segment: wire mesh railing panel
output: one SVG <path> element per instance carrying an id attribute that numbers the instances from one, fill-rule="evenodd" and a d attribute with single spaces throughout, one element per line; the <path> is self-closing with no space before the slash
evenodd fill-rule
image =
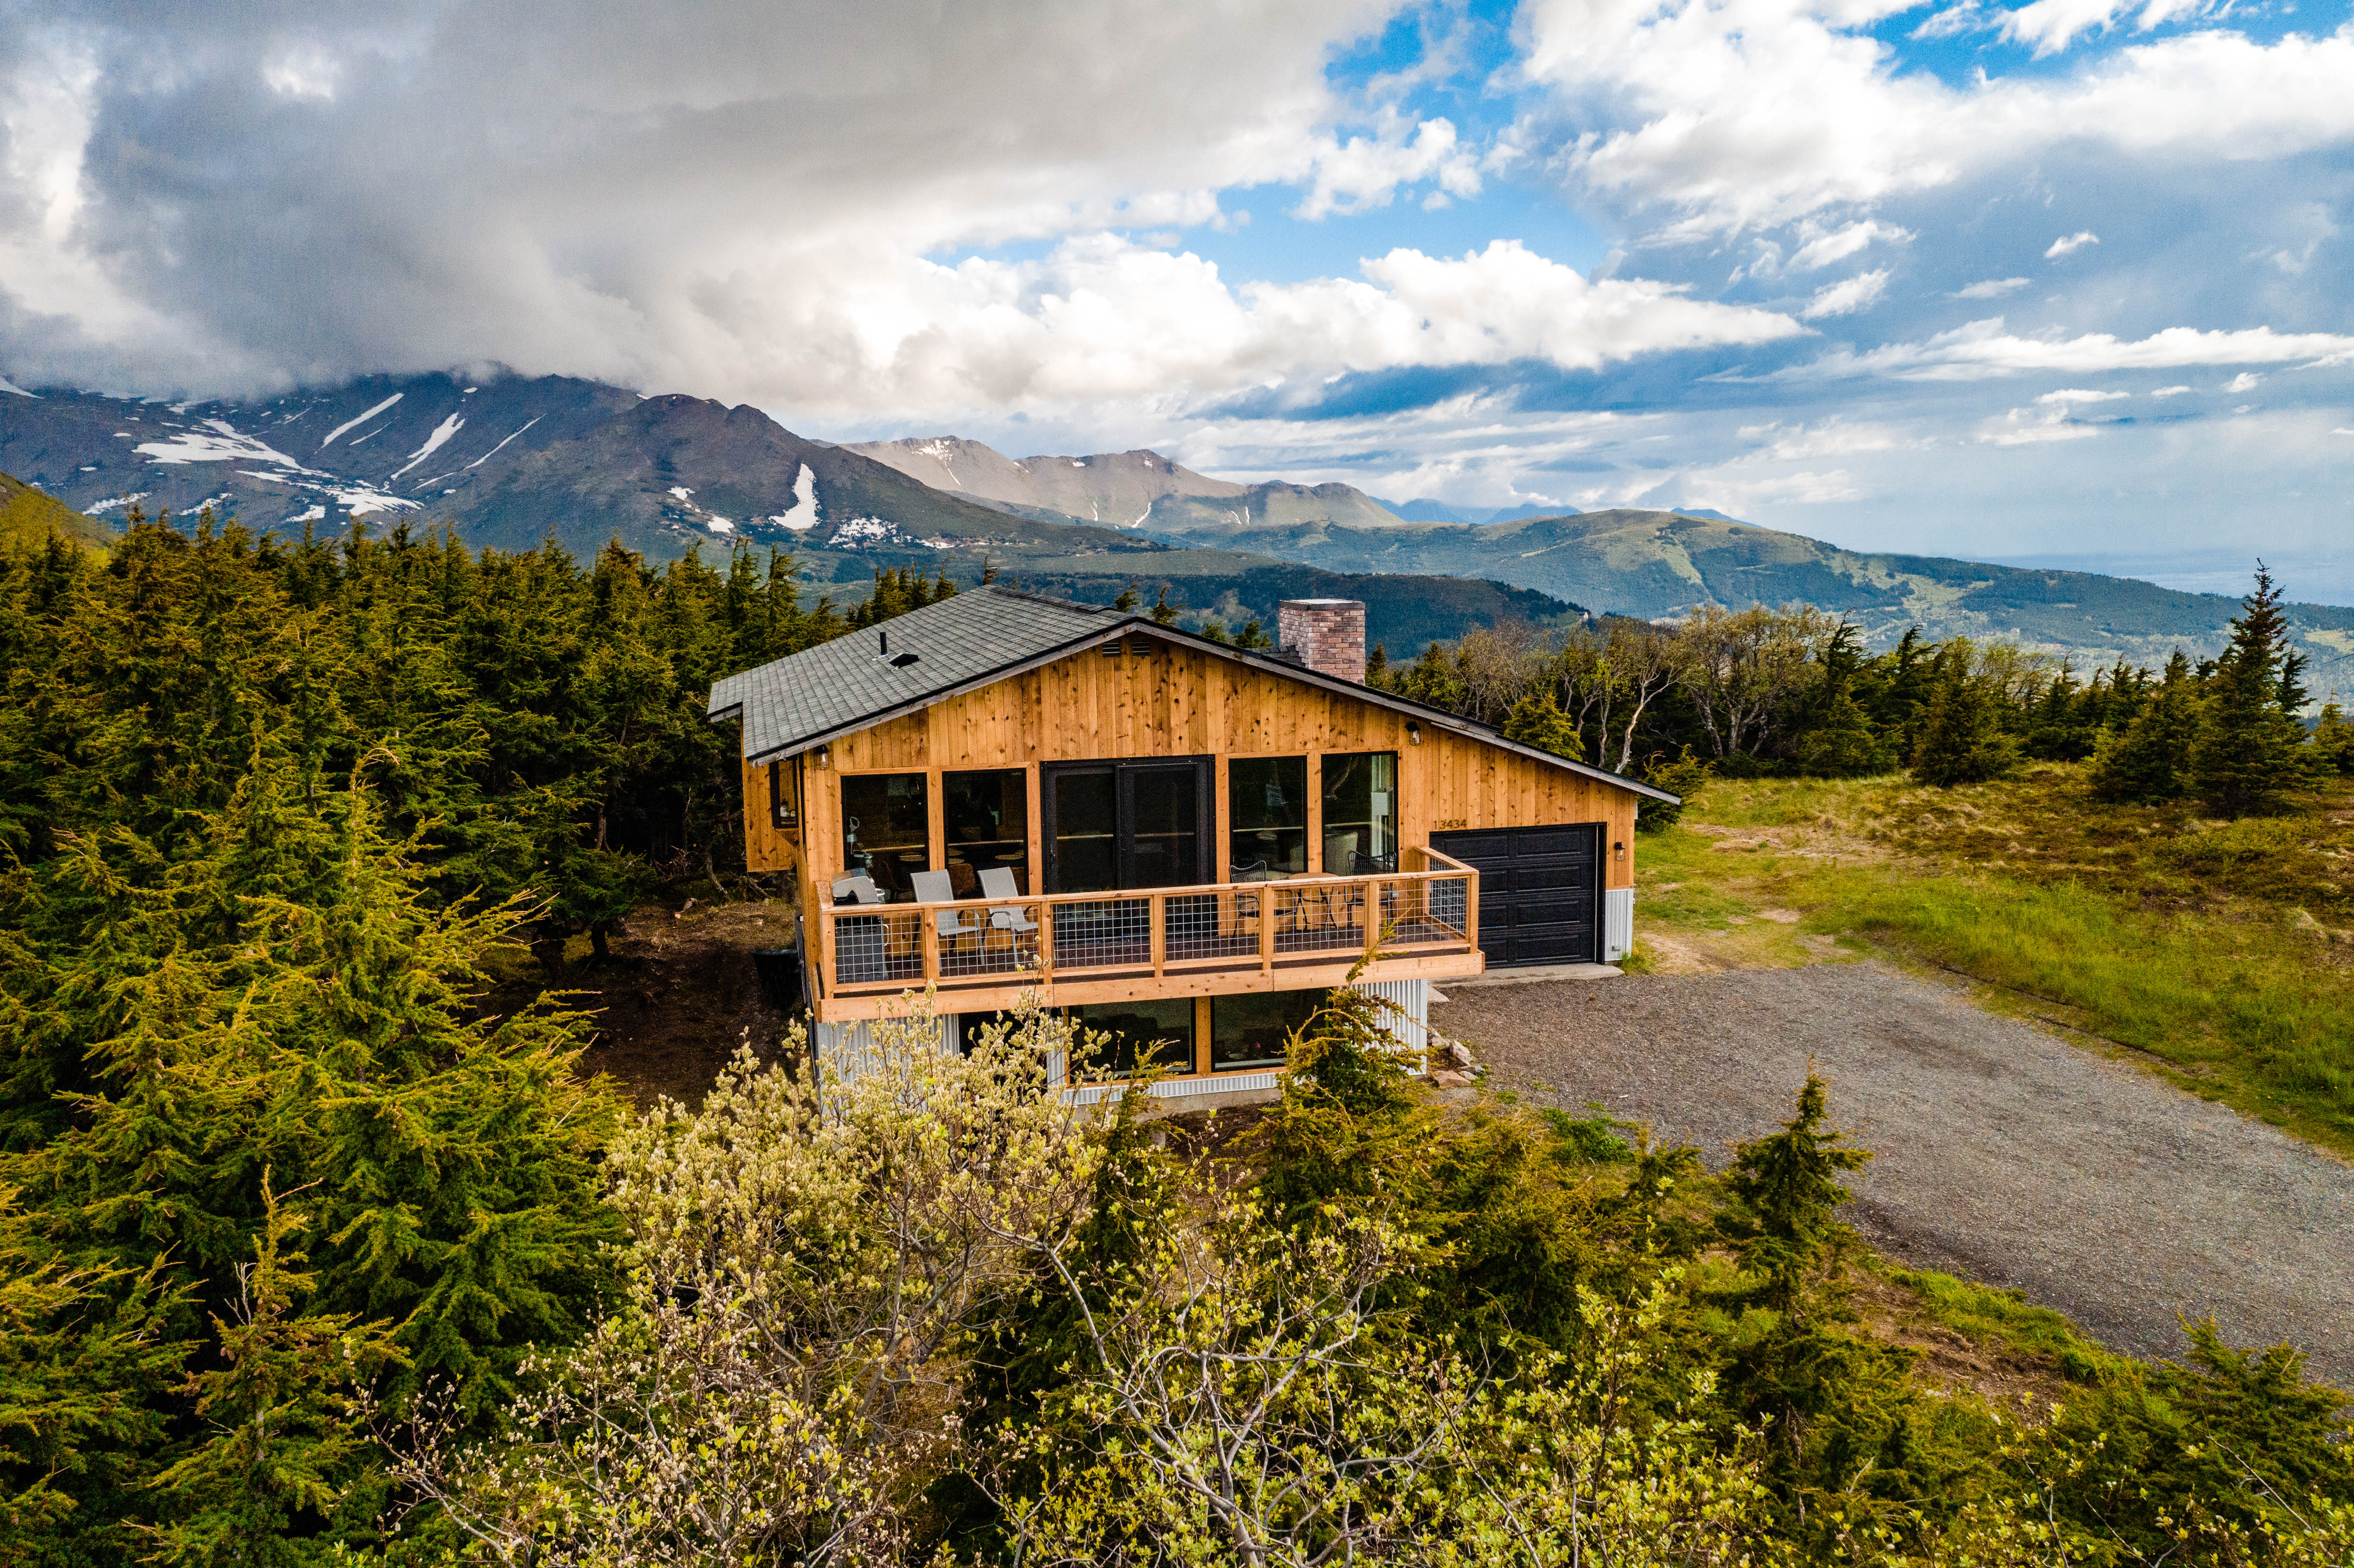
<path id="1" fill-rule="evenodd" d="M 941 932 L 938 976 L 945 980 L 1017 973 L 1040 968 L 1041 904 L 1035 901 L 1000 905 L 971 904 L 958 908 L 954 924 L 970 929 Z"/>
<path id="2" fill-rule="evenodd" d="M 1164 899 L 1163 949 L 1167 961 L 1183 961 L 1227 958 L 1255 958 L 1258 949 L 1257 922 L 1263 895 L 1255 886 L 1249 890 L 1170 896 Z"/>
<path id="3" fill-rule="evenodd" d="M 1468 929 L 1471 877 L 1466 874 L 1431 879 L 1419 885 L 1424 888 L 1422 916 L 1449 940 L 1463 940 Z"/>
<path id="4" fill-rule="evenodd" d="M 1057 974 L 1082 969 L 1149 967 L 1151 961 L 1150 899 L 1122 899 L 1119 900 L 1052 901 L 1052 963 Z"/>
<path id="5" fill-rule="evenodd" d="M 835 984 L 848 986 L 902 981 L 920 981 L 925 978 L 919 915 L 914 912 L 881 912 L 836 917 L 833 925 Z"/>

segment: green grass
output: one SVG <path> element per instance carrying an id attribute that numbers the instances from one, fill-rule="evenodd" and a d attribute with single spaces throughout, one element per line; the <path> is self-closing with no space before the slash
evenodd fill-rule
<path id="1" fill-rule="evenodd" d="M 1906 779 L 1728 782 L 1712 787 L 1680 828 L 1644 838 L 1638 923 L 1667 932 L 1719 931 L 1762 906 L 1801 910 L 1804 930 L 1867 943 L 1985 983 L 1997 1008 L 2063 1024 L 2124 1047 L 2184 1086 L 2349 1156 L 2354 1148 L 2354 830 L 2340 795 L 2312 800 L 2280 816 L 2227 823 L 2200 819 L 2193 807 L 2115 807 L 2090 800 L 2074 768 L 2046 766 L 2001 783 L 1947 791 L 1915 788 Z"/>
<path id="2" fill-rule="evenodd" d="M 2017 1291 L 1979 1285 L 1935 1271 L 1911 1269 L 1876 1259 L 1872 1266 L 1886 1277 L 1914 1292 L 1929 1318 L 1973 1340 L 1999 1344 L 2027 1354 L 2049 1358 L 2064 1376 L 2078 1383 L 2091 1382 L 2123 1359 L 2084 1338 L 2064 1314 L 2031 1304 Z"/>
<path id="3" fill-rule="evenodd" d="M 2142 909 L 2102 891 L 2073 884 L 2032 885 L 1990 874 L 1925 876 L 1906 868 L 1826 866 L 1792 876 L 1787 893 L 1814 930 L 1861 936 L 2015 993 L 2013 1007 L 2072 1025 L 2159 1059 L 2197 1091 L 2354 1154 L 2354 988 L 2345 972 L 2317 960 L 2314 941 L 2279 918 Z"/>

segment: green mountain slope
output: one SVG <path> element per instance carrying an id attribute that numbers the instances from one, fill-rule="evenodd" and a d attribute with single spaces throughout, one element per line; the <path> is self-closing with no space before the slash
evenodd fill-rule
<path id="1" fill-rule="evenodd" d="M 2161 662 L 2176 646 L 2204 653 L 2221 647 L 2238 601 L 2095 574 L 2023 569 L 1936 557 L 1857 553 L 1773 529 L 1673 513 L 1618 510 L 1473 525 L 1426 522 L 1362 530 L 1324 524 L 1282 525 L 1204 524 L 1154 530 L 1171 542 L 1258 552 L 1342 572 L 1422 572 L 1484 577 L 1603 610 L 1656 619 L 1680 616 L 1699 606 L 1803 601 L 1846 613 L 1882 645 L 1916 623 L 1933 636 L 2008 637 L 2086 660 L 2122 657 Z M 2354 608 L 2299 604 L 2292 611 L 2299 637 L 2322 681 L 2354 677 Z"/>
<path id="2" fill-rule="evenodd" d="M 111 543 L 111 533 L 101 524 L 5 473 L 0 471 L 0 546 L 42 546 L 52 532 L 81 546 L 103 550 Z"/>

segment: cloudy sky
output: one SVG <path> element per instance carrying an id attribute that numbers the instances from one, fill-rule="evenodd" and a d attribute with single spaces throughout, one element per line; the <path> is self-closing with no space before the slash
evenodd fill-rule
<path id="1" fill-rule="evenodd" d="M 167 3 L 0 0 L 0 375 L 21 384 L 234 396 L 363 374 L 500 364 L 755 403 L 802 433 L 843 440 L 955 431 L 1022 453 L 1153 447 L 1221 475 L 1346 480 L 1382 495 L 1479 505 L 1695 505 L 1861 547 L 2084 563 L 2200 586 L 2230 584 L 2262 552 L 2309 596 L 2354 599 L 2354 29 L 2344 8 L 2232 0 L 1528 0 L 1517 6 L 1236 0 L 859 0 L 859 4 Z"/>

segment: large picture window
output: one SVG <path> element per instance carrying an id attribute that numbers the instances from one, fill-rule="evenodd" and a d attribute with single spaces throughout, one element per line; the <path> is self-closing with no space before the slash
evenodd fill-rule
<path id="1" fill-rule="evenodd" d="M 851 872 L 866 872 L 887 895 L 896 899 L 913 899 L 912 874 L 929 869 L 928 778 L 923 773 L 845 775 L 840 779 L 844 868 Z"/>
<path id="2" fill-rule="evenodd" d="M 1320 758 L 1323 793 L 1321 821 L 1323 871 L 1330 874 L 1363 874 L 1396 871 L 1396 755 L 1391 752 L 1328 755 Z"/>
<path id="3" fill-rule="evenodd" d="M 1211 998 L 1211 1071 L 1219 1072 L 1282 1066 L 1290 1035 L 1306 1025 L 1326 993 L 1321 990 L 1235 994 Z"/>
<path id="4" fill-rule="evenodd" d="M 1074 1063 L 1078 1077 L 1119 1078 L 1134 1075 L 1140 1063 L 1157 1065 L 1174 1076 L 1194 1072 L 1194 1001 L 1191 997 L 1085 1005 L 1070 1008 L 1068 1016 L 1090 1035 L 1108 1035 L 1108 1039 L 1074 1043 L 1074 1053 L 1093 1049 L 1086 1060 Z"/>
<path id="5" fill-rule="evenodd" d="M 1307 779 L 1305 757 L 1235 758 L 1228 764 L 1230 858 L 1235 880 L 1301 874 L 1307 871 Z"/>
<path id="6" fill-rule="evenodd" d="M 956 878 L 960 897 L 970 895 L 960 865 L 974 874 L 998 868 L 1013 869 L 1019 887 L 1027 892 L 1027 800 L 1025 776 L 1020 768 L 1001 770 L 949 772 L 943 776 L 943 816 L 947 867 Z"/>

